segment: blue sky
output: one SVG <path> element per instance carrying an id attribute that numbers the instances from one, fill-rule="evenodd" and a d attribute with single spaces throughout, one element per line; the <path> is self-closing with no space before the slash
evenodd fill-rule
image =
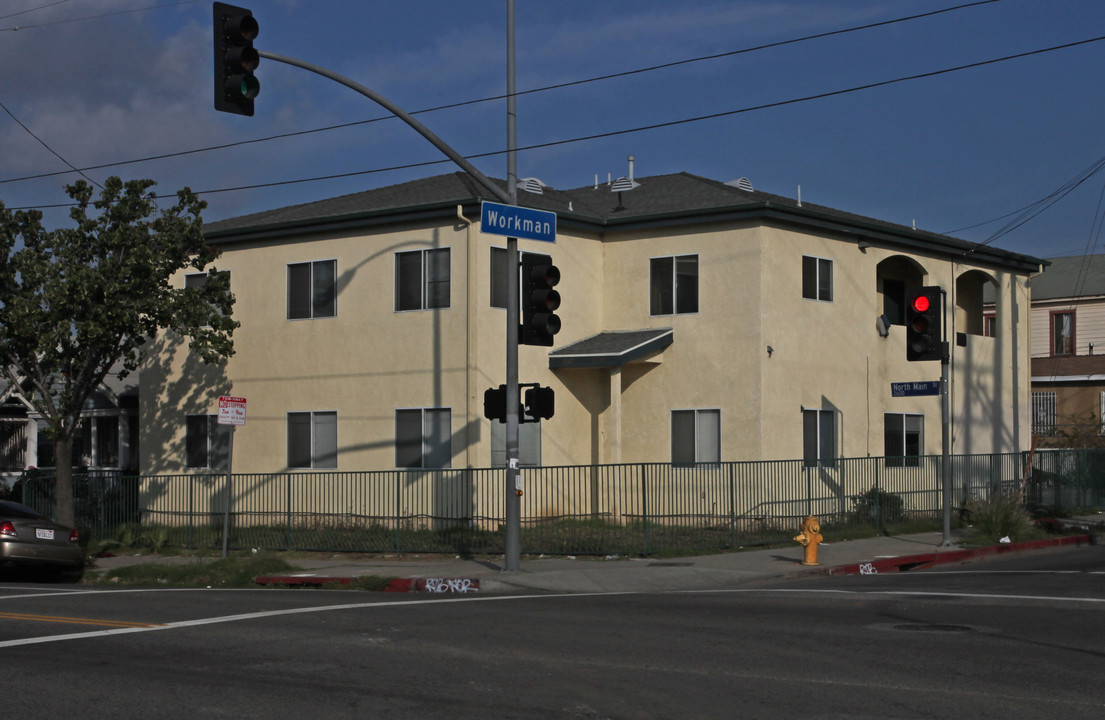
<path id="1" fill-rule="evenodd" d="M 519 153 L 518 172 L 561 189 L 625 175 L 627 155 L 635 155 L 637 177 L 685 171 L 725 182 L 746 176 L 756 188 L 814 203 L 1042 257 L 1105 251 L 1099 231 L 1105 172 L 1093 174 L 1053 205 L 1013 231 L 991 239 L 1011 217 L 981 225 L 1041 202 L 1105 158 L 1105 40 L 854 92 L 840 91 L 1105 37 L 1105 4 L 1099 0 L 999 0 L 932 16 L 596 82 L 526 94 L 518 98 L 518 146 L 560 143 Z M 385 117 L 385 112 L 346 88 L 295 67 L 264 60 L 257 72 L 262 88 L 252 119 L 216 112 L 212 108 L 211 3 L 173 0 L 5 0 L 0 6 L 0 103 L 28 129 L 0 110 L 0 198 L 9 208 L 58 205 L 75 173 L 32 179 L 27 176 L 68 170 L 64 160 L 80 169 Z M 516 0 L 517 88 L 520 92 L 838 31 L 966 5 L 970 0 Z M 410 111 L 503 95 L 506 88 L 506 0 L 243 0 L 261 24 L 257 48 L 319 64 L 366 85 Z M 151 177 L 164 195 L 186 185 L 205 194 L 208 221 L 338 195 L 454 170 L 450 163 L 390 170 L 443 159 L 436 149 L 399 121 L 383 121 L 88 171 L 89 177 Z M 419 114 L 420 120 L 465 156 L 502 151 L 506 146 L 505 100 Z M 506 177 L 504 154 L 473 160 L 487 175 Z M 347 173 L 352 177 L 233 191 L 225 189 Z M 622 131 L 721 113 L 721 117 L 637 132 Z M 52 227 L 66 223 L 65 209 L 45 210 Z"/>

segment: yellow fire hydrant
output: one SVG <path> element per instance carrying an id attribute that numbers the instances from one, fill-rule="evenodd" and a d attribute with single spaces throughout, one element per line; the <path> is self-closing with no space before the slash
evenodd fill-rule
<path id="1" fill-rule="evenodd" d="M 801 532 L 794 539 L 804 547 L 804 557 L 802 565 L 819 565 L 817 558 L 818 550 L 818 546 L 822 541 L 819 522 L 817 518 L 811 515 L 806 517 L 801 526 Z"/>

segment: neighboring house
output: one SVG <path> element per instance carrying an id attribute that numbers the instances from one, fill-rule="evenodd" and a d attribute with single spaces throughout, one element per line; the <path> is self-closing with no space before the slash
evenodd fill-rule
<path id="1" fill-rule="evenodd" d="M 73 441 L 72 466 L 92 471 L 137 472 L 139 428 L 137 414 L 139 394 L 136 374 L 121 380 L 115 375 L 109 375 L 88 400 L 82 413 L 82 421 Z M 55 466 L 54 444 L 44 431 L 45 426 L 40 416 L 17 388 L 5 382 L 0 393 L 0 480 L 10 486 L 28 468 L 51 468 Z"/>
<path id="2" fill-rule="evenodd" d="M 911 457 L 941 453 L 941 405 L 939 396 L 892 397 L 891 383 L 940 379 L 939 362 L 906 362 L 903 300 L 910 287 L 936 284 L 946 289 L 950 346 L 951 452 L 958 454 L 1020 451 L 1030 439 L 1027 282 L 1042 260 L 760 192 L 744 181 L 728 184 L 681 173 L 644 178 L 630 191 L 614 193 L 607 183 L 561 192 L 530 180 L 519 193 L 519 204 L 557 212 L 557 242 L 519 241 L 521 251 L 549 253 L 561 271 L 562 329 L 553 348 L 521 346 L 519 380 L 553 387 L 557 397 L 553 419 L 521 426 L 521 462 L 548 466 L 654 462 L 687 465 L 725 461 L 802 459 L 829 467 L 840 457 Z M 240 328 L 235 335 L 236 353 L 224 367 L 203 366 L 176 337 L 157 337 L 141 375 L 142 473 L 151 475 L 226 468 L 231 436 L 215 419 L 220 394 L 247 398 L 247 420 L 233 438 L 233 470 L 238 473 L 491 467 L 504 462 L 503 425 L 483 418 L 483 391 L 505 382 L 506 238 L 480 233 L 479 201 L 489 195 L 461 172 L 207 224 L 207 239 L 224 252 L 217 268 L 230 274 Z M 984 287 L 998 298 L 990 324 L 983 322 Z"/>
<path id="3" fill-rule="evenodd" d="M 1033 433 L 1039 436 L 1041 446 L 1100 446 L 1105 432 L 1102 420 L 1105 415 L 1105 255 L 1080 256 L 1051 258 L 1044 273 L 1031 279 L 1032 300 L 1031 330 Z"/>

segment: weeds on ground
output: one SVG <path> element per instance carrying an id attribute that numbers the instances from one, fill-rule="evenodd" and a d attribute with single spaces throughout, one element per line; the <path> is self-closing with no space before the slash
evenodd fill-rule
<path id="1" fill-rule="evenodd" d="M 968 532 L 963 542 L 968 545 L 998 543 L 1007 538 L 1006 542 L 1020 542 L 1048 537 L 1046 531 L 1035 526 L 1032 519 L 1024 507 L 1021 494 L 1017 492 L 1009 493 L 994 493 L 988 500 L 973 500 L 967 504 Z"/>

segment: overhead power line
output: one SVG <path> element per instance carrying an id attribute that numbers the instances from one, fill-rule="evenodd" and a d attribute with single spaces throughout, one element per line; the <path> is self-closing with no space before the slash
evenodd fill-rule
<path id="1" fill-rule="evenodd" d="M 979 0 L 943 9 L 794 38 L 726 52 L 702 56 L 535 88 L 516 92 L 515 97 L 534 94 L 637 75 L 685 65 L 720 59 L 799 43 L 902 23 L 1003 1 L 999 0 Z M 298 131 L 283 133 L 241 141 L 83 167 L 82 170 L 88 171 L 179 157 L 217 150 L 355 127 L 395 119 L 391 114 L 371 118 Z M 507 95 L 495 95 L 482 98 L 440 105 L 410 112 L 412 116 L 454 109 L 506 99 Z M 51 177 L 68 174 L 69 170 L 64 170 L 0 180 L 1 184 Z M 163 5 L 149 9 L 171 6 Z"/>

